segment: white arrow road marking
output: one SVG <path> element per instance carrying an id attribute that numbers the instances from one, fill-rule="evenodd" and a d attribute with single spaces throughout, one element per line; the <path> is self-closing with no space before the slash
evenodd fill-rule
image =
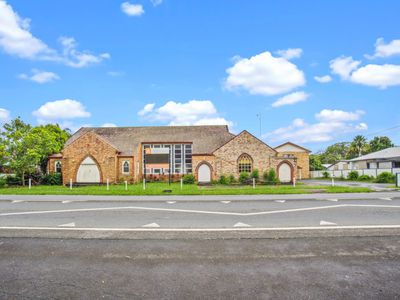
<path id="1" fill-rule="evenodd" d="M 61 204 L 65 204 L 70 203 L 73 201 L 66 200 L 61 202 L 63 203 Z"/>
<path id="2" fill-rule="evenodd" d="M 224 204 L 228 204 L 232 201 L 219 201 Z"/>
<path id="3" fill-rule="evenodd" d="M 71 223 L 63 224 L 57 226 L 64 227 L 75 227 L 75 223 L 73 222 Z"/>
<path id="4" fill-rule="evenodd" d="M 251 225 L 245 223 L 239 222 L 237 223 L 232 227 L 251 227 Z"/>
<path id="5" fill-rule="evenodd" d="M 12 203 L 21 203 L 25 201 L 22 200 L 13 200 Z"/>
<path id="6" fill-rule="evenodd" d="M 337 199 L 326 199 L 327 201 L 331 201 L 336 202 L 339 200 Z"/>
<path id="7" fill-rule="evenodd" d="M 159 224 L 155 223 L 149 223 L 151 224 L 142 225 L 142 227 L 147 228 L 159 228 L 160 226 Z"/>
<path id="8" fill-rule="evenodd" d="M 392 201 L 392 198 L 388 198 L 382 197 L 384 198 L 379 198 L 380 200 L 391 201 Z"/>
<path id="9" fill-rule="evenodd" d="M 167 201 L 168 204 L 175 204 L 177 202 L 175 201 Z"/>
<path id="10" fill-rule="evenodd" d="M 281 203 L 285 203 L 286 200 L 274 200 L 274 202 Z"/>
<path id="11" fill-rule="evenodd" d="M 330 226 L 328 225 L 338 225 L 335 223 L 322 220 L 320 221 L 320 225 L 324 226 L 326 225 Z"/>

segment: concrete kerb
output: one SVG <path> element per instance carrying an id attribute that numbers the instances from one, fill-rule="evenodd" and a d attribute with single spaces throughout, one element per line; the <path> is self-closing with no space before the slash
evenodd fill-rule
<path id="1" fill-rule="evenodd" d="M 122 196 L 88 195 L 0 195 L 0 201 L 9 201 L 38 202 L 59 202 L 63 201 L 80 202 L 161 202 L 166 201 L 189 202 L 196 202 L 200 201 L 205 202 L 211 202 L 227 200 L 232 201 L 251 201 L 298 200 L 324 200 L 328 199 L 349 200 L 364 200 L 382 198 L 400 198 L 400 192 L 372 192 L 370 193 L 339 193 L 331 194 L 327 193 L 315 194 L 296 194 L 242 195 L 179 195 L 157 196 L 145 195 L 147 196 Z"/>

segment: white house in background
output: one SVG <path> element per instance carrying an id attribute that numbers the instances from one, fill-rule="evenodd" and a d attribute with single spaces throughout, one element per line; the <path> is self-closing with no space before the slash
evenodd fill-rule
<path id="1" fill-rule="evenodd" d="M 346 170 L 350 169 L 349 168 L 349 161 L 347 160 L 341 160 L 327 166 L 326 169 L 329 171 Z"/>
<path id="2" fill-rule="evenodd" d="M 350 169 L 354 170 L 369 169 L 396 169 L 400 168 L 400 147 L 392 147 L 386 149 L 371 153 L 349 160 Z"/>

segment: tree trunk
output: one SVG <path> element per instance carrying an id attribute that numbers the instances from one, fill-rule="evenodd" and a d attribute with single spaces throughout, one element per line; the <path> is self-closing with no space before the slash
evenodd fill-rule
<path id="1" fill-rule="evenodd" d="M 25 186 L 25 179 L 24 181 L 25 175 L 25 171 L 23 171 L 22 174 L 22 185 Z"/>

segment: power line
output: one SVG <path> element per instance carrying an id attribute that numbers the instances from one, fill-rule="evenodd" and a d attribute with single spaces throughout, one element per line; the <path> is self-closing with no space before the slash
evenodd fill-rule
<path id="1" fill-rule="evenodd" d="M 370 136 L 378 134 L 383 132 L 392 130 L 398 128 L 400 128 L 400 124 L 396 125 L 395 126 L 380 130 L 372 133 L 366 134 L 364 135 L 366 136 Z"/>

